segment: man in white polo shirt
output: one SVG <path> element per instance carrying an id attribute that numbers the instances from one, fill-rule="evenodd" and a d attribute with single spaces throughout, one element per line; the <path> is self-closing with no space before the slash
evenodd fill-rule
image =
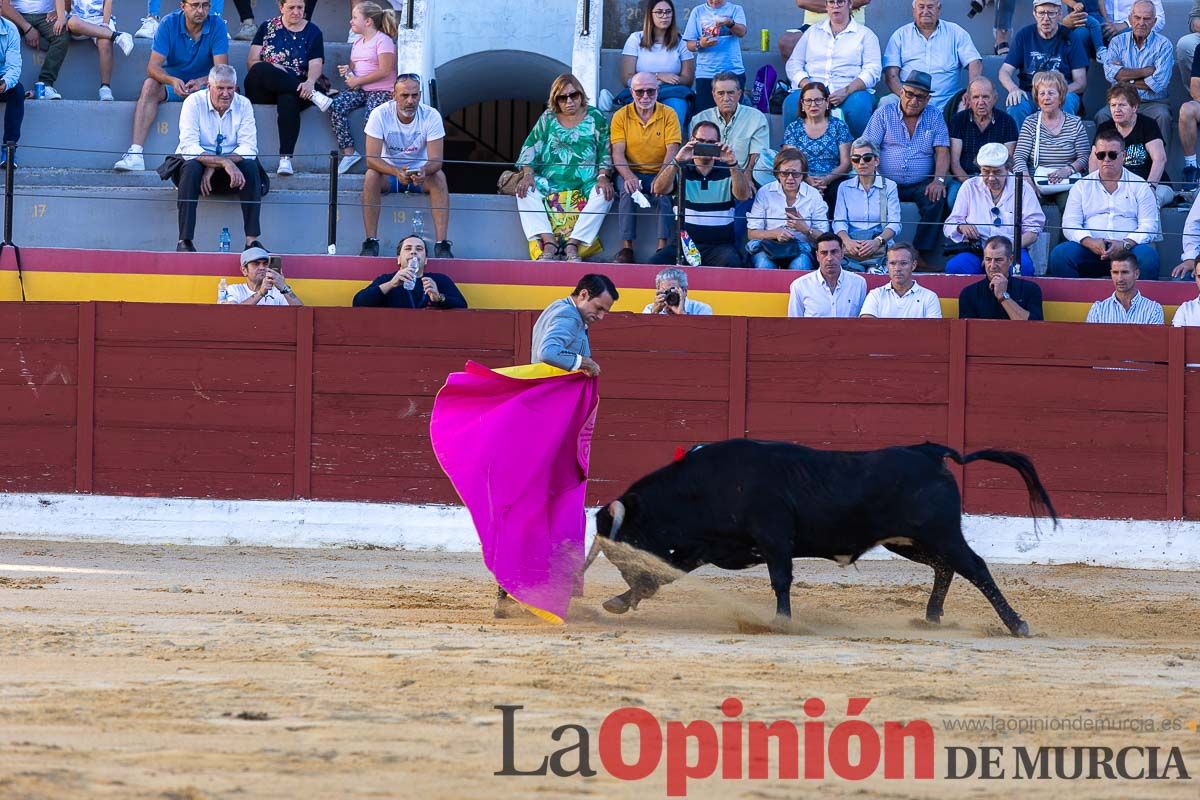
<path id="1" fill-rule="evenodd" d="M 867 295 L 860 316 L 867 317 L 905 319 L 940 319 L 942 315 L 938 296 L 933 292 L 917 284 L 912 277 L 917 260 L 917 249 L 906 241 L 892 246 L 888 253 L 887 260 L 889 283 L 872 290 Z"/>
<path id="2" fill-rule="evenodd" d="M 837 234 L 825 231 L 815 242 L 815 253 L 819 268 L 791 282 L 788 317 L 854 318 L 859 316 L 866 296 L 866 281 L 861 275 L 841 269 L 844 250 L 841 240 Z"/>

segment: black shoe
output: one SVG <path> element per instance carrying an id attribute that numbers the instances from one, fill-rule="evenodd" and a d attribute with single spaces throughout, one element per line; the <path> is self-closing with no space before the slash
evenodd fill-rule
<path id="1" fill-rule="evenodd" d="M 196 252 L 196 249 L 191 240 L 179 240 L 177 243 L 176 252 Z"/>
<path id="2" fill-rule="evenodd" d="M 375 257 L 379 256 L 379 243 L 378 239 L 372 238 L 366 238 L 363 243 L 359 255 L 362 256 Z"/>
<path id="3" fill-rule="evenodd" d="M 257 239 L 253 239 L 246 247 L 245 249 L 256 248 L 260 248 L 266 250 L 268 249 L 263 245 L 261 241 Z"/>
<path id="4" fill-rule="evenodd" d="M 434 254 L 434 258 L 454 258 L 453 254 L 451 250 L 452 242 L 448 240 L 443 240 L 435 243 Z"/>

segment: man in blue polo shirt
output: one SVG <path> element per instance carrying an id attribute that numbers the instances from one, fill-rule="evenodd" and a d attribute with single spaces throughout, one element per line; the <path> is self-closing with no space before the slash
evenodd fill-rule
<path id="1" fill-rule="evenodd" d="M 224 21 L 218 16 L 210 14 L 211 3 L 207 0 L 181 0 L 179 10 L 164 17 L 154 38 L 145 80 L 135 109 L 132 144 L 127 152 L 113 167 L 118 172 L 145 170 L 143 146 L 156 117 L 159 104 L 163 102 L 182 101 L 191 93 L 206 88 L 208 73 L 214 64 L 228 64 L 229 37 Z"/>

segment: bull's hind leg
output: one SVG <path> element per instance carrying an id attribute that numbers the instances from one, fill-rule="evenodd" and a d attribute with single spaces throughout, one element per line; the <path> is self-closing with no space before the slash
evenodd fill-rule
<path id="1" fill-rule="evenodd" d="M 777 603 L 776 617 L 791 618 L 790 592 L 793 580 L 793 563 L 789 556 L 771 558 L 768 562 L 768 570 L 772 588 L 775 594 Z"/>
<path id="2" fill-rule="evenodd" d="M 955 571 L 976 586 L 991 604 L 1009 631 L 1016 636 L 1029 636 L 1028 626 L 1008 603 L 992 577 L 985 562 L 967 544 L 960 535 L 959 543 L 948 546 L 947 551 L 935 554 Z"/>
<path id="3" fill-rule="evenodd" d="M 933 623 L 939 623 L 943 615 L 944 602 L 953 578 L 954 570 L 938 559 L 921 546 L 913 545 L 885 544 L 885 548 L 901 556 L 922 564 L 929 566 L 934 569 L 934 582 L 927 606 L 926 615 L 926 621 Z"/>

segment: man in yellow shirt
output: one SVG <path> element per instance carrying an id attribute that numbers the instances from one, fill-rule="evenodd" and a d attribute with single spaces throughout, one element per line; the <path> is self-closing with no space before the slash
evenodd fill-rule
<path id="1" fill-rule="evenodd" d="M 664 164 L 673 160 L 680 147 L 682 138 L 677 115 L 669 107 L 657 102 L 658 81 L 654 73 L 642 72 L 634 75 L 630 84 L 633 101 L 616 112 L 611 120 L 610 137 L 614 166 L 620 178 L 619 188 L 618 223 L 623 247 L 613 258 L 613 263 L 635 263 L 633 245 L 637 230 L 637 216 L 634 210 L 635 203 L 649 211 L 657 223 L 657 249 L 662 250 L 670 237 L 672 199 L 670 195 L 656 196 L 650 191 L 653 180 Z"/>

